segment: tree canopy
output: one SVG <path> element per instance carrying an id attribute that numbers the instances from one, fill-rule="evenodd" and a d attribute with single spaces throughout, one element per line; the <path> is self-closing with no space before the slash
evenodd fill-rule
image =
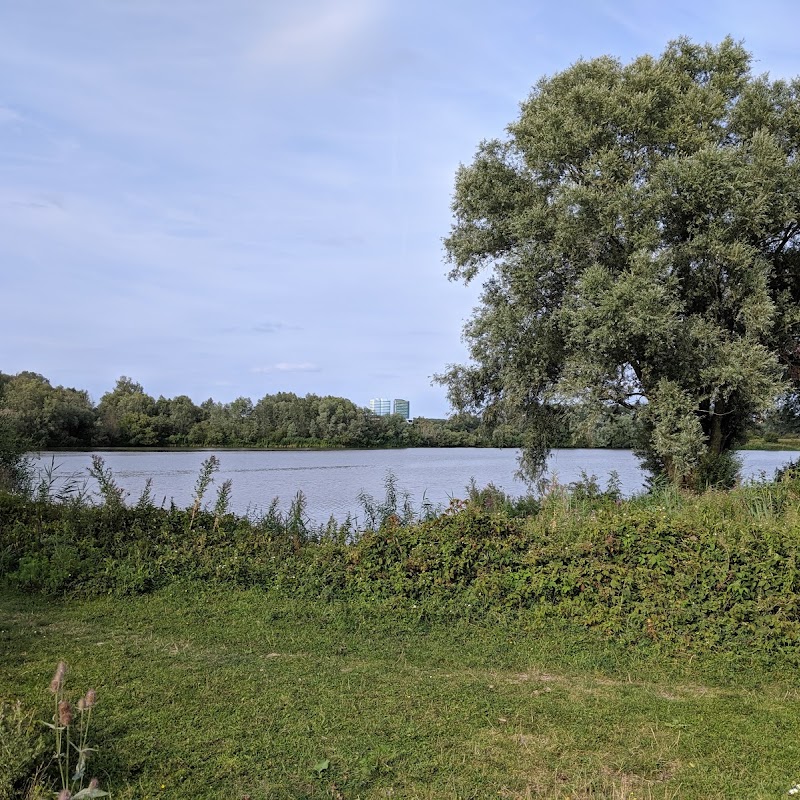
<path id="1" fill-rule="evenodd" d="M 226 403 L 208 399 L 197 406 L 188 395 L 153 398 L 138 381 L 122 375 L 95 407 L 85 391 L 53 385 L 44 376 L 28 371 L 11 376 L 0 372 L 0 489 L 14 477 L 3 465 L 15 465 L 26 451 L 54 448 L 135 447 L 417 447 L 515 445 L 515 431 L 497 431 L 489 435 L 477 418 L 460 414 L 451 420 L 416 418 L 409 423 L 399 415 L 379 416 L 345 398 L 311 394 L 301 397 L 287 391 L 265 396 L 256 402 L 245 396 Z M 627 426 L 610 419 L 610 434 L 624 437 Z M 564 444 L 569 442 L 569 432 L 565 432 Z"/>
<path id="2" fill-rule="evenodd" d="M 468 282 L 487 270 L 480 306 L 464 328 L 472 363 L 452 366 L 440 377 L 455 408 L 481 413 L 488 421 L 523 424 L 527 435 L 521 466 L 527 478 L 539 474 L 561 422 L 559 409 L 578 402 L 600 408 L 636 407 L 643 429 L 640 451 L 646 467 L 684 484 L 730 474 L 730 453 L 755 417 L 800 380 L 800 82 L 751 75 L 751 54 L 729 37 L 717 46 L 699 45 L 683 37 L 669 44 L 660 57 L 643 56 L 626 65 L 609 56 L 583 61 L 537 83 L 504 138 L 482 141 L 473 162 L 457 171 L 453 204 L 454 222 L 445 246 L 452 278 Z"/>

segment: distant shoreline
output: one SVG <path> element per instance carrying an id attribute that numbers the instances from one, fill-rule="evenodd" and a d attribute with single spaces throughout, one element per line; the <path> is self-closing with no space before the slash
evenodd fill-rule
<path id="1" fill-rule="evenodd" d="M 211 452 L 225 451 L 236 452 L 302 452 L 357 451 L 427 449 L 473 449 L 516 450 L 521 446 L 498 447 L 490 445 L 414 445 L 401 447 L 391 446 L 358 447 L 336 446 L 315 447 L 311 446 L 259 446 L 227 445 L 211 446 L 194 446 L 112 447 L 108 446 L 45 448 L 28 452 L 28 456 L 46 453 L 108 453 Z M 800 439 L 780 440 L 776 442 L 768 442 L 761 439 L 753 439 L 734 449 L 739 451 L 800 452 Z M 551 449 L 556 450 L 631 450 L 632 448 L 569 446 L 559 446 Z"/>

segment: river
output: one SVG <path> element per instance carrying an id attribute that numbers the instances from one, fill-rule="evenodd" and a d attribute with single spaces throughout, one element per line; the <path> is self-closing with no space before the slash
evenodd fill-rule
<path id="1" fill-rule="evenodd" d="M 152 492 L 157 506 L 172 501 L 181 506 L 190 505 L 201 463 L 212 454 L 220 460 L 220 468 L 205 499 L 213 506 L 217 488 L 226 478 L 232 481 L 231 509 L 239 513 L 260 513 L 278 496 L 280 508 L 285 511 L 299 490 L 307 497 L 306 513 L 311 520 L 324 523 L 332 515 L 341 522 L 348 514 L 364 519 L 358 494 L 365 492 L 381 502 L 387 473 L 395 475 L 398 489 L 409 493 L 416 508 L 424 502 L 446 506 L 451 498 L 464 497 L 470 480 L 474 479 L 479 487 L 491 483 L 512 495 L 527 494 L 527 486 L 516 478 L 517 449 L 453 448 L 415 448 L 394 450 L 270 451 L 266 450 L 120 451 L 99 452 L 118 483 L 128 492 L 127 503 L 135 502 L 150 477 L 152 481 Z M 612 471 L 618 474 L 624 495 L 631 495 L 644 489 L 644 476 L 632 452 L 624 450 L 565 449 L 552 452 L 548 466 L 549 475 L 565 485 L 580 478 L 582 471 L 597 478 L 604 487 Z M 70 479 L 86 485 L 89 492 L 96 492 L 96 484 L 87 476 L 92 453 L 43 452 L 33 459 L 40 472 L 55 464 L 56 486 Z M 772 477 L 776 468 L 798 457 L 799 453 L 780 451 L 742 451 L 744 479 L 762 476 Z"/>

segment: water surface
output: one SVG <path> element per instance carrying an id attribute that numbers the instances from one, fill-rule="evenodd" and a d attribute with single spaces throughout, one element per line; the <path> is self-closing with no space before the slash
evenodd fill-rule
<path id="1" fill-rule="evenodd" d="M 157 506 L 172 501 L 183 507 L 190 504 L 201 463 L 214 453 L 222 465 L 206 498 L 213 505 L 217 486 L 230 477 L 233 483 L 232 510 L 239 513 L 264 511 L 275 497 L 280 498 L 280 507 L 285 511 L 298 491 L 305 493 L 309 518 L 322 523 L 332 515 L 341 522 L 348 514 L 364 517 L 358 498 L 362 491 L 382 501 L 387 472 L 396 475 L 398 488 L 409 492 L 417 507 L 424 501 L 447 506 L 451 498 L 464 498 L 466 487 L 473 478 L 480 487 L 490 483 L 515 496 L 527 493 L 528 487 L 516 477 L 518 449 L 463 448 L 414 448 L 398 450 L 341 450 L 319 451 L 211 450 L 143 452 L 99 451 L 118 483 L 128 492 L 127 502 L 135 502 L 150 477 Z M 623 493 L 628 496 L 642 490 L 645 480 L 637 460 L 629 450 L 568 449 L 552 451 L 548 466 L 550 476 L 565 484 L 579 479 L 582 472 L 595 476 L 604 487 L 612 471 L 618 473 Z M 54 461 L 60 479 L 87 480 L 89 491 L 96 491 L 96 484 L 88 479 L 87 468 L 91 463 L 91 453 L 67 453 L 41 453 L 35 460 L 40 469 Z M 776 468 L 798 457 L 798 453 L 782 451 L 742 451 L 744 477 L 772 476 Z"/>

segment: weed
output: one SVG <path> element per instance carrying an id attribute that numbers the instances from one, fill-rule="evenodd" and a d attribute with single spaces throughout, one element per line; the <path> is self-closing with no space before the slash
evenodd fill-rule
<path id="1" fill-rule="evenodd" d="M 75 475 L 60 476 L 58 472 L 62 465 L 55 462 L 55 456 L 51 456 L 50 462 L 46 464 L 36 472 L 36 479 L 31 482 L 31 495 L 37 502 L 44 503 L 50 502 L 63 503 L 72 502 L 80 505 L 88 500 L 88 484 L 86 480 L 81 481 Z"/>
<path id="2" fill-rule="evenodd" d="M 399 490 L 397 484 L 397 478 L 391 470 L 387 470 L 384 480 L 385 495 L 383 502 L 378 503 L 373 496 L 363 490 L 358 494 L 358 499 L 364 514 L 363 530 L 378 530 L 390 525 L 406 525 L 411 524 L 419 517 L 414 509 L 410 493 L 405 490 Z"/>
<path id="3" fill-rule="evenodd" d="M 125 490 L 116 483 L 111 468 L 106 466 L 103 458 L 97 454 L 92 454 L 92 466 L 87 469 L 90 476 L 97 482 L 99 492 L 107 508 L 117 510 L 123 506 L 126 494 Z"/>
<path id="4" fill-rule="evenodd" d="M 191 515 L 189 523 L 189 529 L 193 527 L 196 516 L 198 512 L 202 507 L 203 498 L 210 485 L 213 481 L 213 475 L 219 470 L 220 464 L 219 460 L 216 456 L 212 455 L 203 461 L 195 486 L 194 495 L 191 510 Z"/>
<path id="5" fill-rule="evenodd" d="M 221 518 L 225 516 L 229 511 L 232 488 L 232 479 L 226 479 L 218 489 L 217 496 L 214 508 L 214 529 L 218 531 Z"/>
<path id="6" fill-rule="evenodd" d="M 36 787 L 40 780 L 46 748 L 43 736 L 36 728 L 33 716 L 23 710 L 21 703 L 18 699 L 15 703 L 0 702 L 0 800 L 11 800 L 15 798 L 27 798 L 35 796 Z"/>
<path id="7" fill-rule="evenodd" d="M 154 500 L 152 492 L 152 478 L 148 477 L 136 504 L 136 510 L 143 511 L 154 507 Z"/>
<path id="8" fill-rule="evenodd" d="M 60 788 L 59 798 L 66 800 L 82 798 L 106 797 L 109 793 L 99 789 L 97 778 L 90 779 L 84 789 L 88 760 L 95 749 L 88 746 L 88 739 L 92 710 L 96 702 L 96 692 L 91 688 L 75 703 L 68 699 L 65 689 L 67 666 L 62 660 L 57 666 L 49 687 L 54 699 L 55 709 L 52 723 L 43 723 L 54 732 L 55 749 L 53 756 L 58 772 Z M 71 768 L 72 756 L 76 759 Z"/>

